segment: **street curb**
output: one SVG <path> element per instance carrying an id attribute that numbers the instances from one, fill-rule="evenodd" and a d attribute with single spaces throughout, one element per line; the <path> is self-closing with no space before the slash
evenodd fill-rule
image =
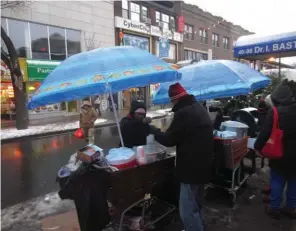
<path id="1" fill-rule="evenodd" d="M 30 138 L 44 138 L 42 137 L 57 135 L 71 133 L 77 130 L 77 128 L 73 129 L 71 129 L 59 131 L 48 132 L 40 134 L 25 135 L 25 136 L 9 138 L 7 139 L 3 139 L 1 140 L 1 144 L 11 143 L 11 142 L 23 140 Z M 115 126 L 116 124 L 115 120 L 113 123 L 113 121 L 108 123 L 108 122 L 97 125 L 95 128 L 102 128 L 106 127 Z M 153 119 L 158 119 L 167 117 L 170 114 L 164 114 L 166 115 L 161 115 L 153 117 Z"/>

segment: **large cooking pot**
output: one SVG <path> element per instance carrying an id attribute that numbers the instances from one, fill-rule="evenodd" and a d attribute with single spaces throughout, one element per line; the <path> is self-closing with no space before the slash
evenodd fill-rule
<path id="1" fill-rule="evenodd" d="M 236 132 L 236 138 L 240 138 L 239 139 L 246 137 L 248 134 L 248 129 L 249 127 L 245 124 L 235 121 L 226 121 L 221 123 L 221 130 L 223 131 L 227 131 Z"/>

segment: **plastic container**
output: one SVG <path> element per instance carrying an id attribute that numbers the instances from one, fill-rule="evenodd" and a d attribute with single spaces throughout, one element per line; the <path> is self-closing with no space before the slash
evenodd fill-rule
<path id="1" fill-rule="evenodd" d="M 147 161 L 144 148 L 143 146 L 138 146 L 137 149 L 137 156 L 136 160 L 137 158 L 137 162 L 140 166 L 141 165 L 147 164 Z"/>
<path id="2" fill-rule="evenodd" d="M 155 144 L 155 140 L 154 135 L 150 134 L 146 139 L 146 141 L 147 145 L 151 145 Z"/>
<path id="3" fill-rule="evenodd" d="M 131 149 L 123 147 L 119 148 L 111 149 L 106 157 L 108 164 L 119 169 L 124 169 L 128 168 L 135 167 L 137 166 L 136 153 Z"/>

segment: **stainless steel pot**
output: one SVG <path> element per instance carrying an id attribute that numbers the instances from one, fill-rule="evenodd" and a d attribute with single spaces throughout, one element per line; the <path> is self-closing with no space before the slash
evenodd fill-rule
<path id="1" fill-rule="evenodd" d="M 249 127 L 245 124 L 239 122 L 233 121 L 226 121 L 221 124 L 221 130 L 223 131 L 227 131 L 236 132 L 236 138 L 240 139 L 246 137 L 248 133 L 248 129 Z"/>

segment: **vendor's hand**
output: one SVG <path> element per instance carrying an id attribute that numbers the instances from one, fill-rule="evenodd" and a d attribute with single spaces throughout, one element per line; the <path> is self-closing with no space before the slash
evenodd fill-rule
<path id="1" fill-rule="evenodd" d="M 256 150 L 254 150 L 256 155 L 260 157 L 263 157 L 261 153 L 259 152 L 261 151 L 259 151 L 255 149 Z"/>
<path id="2" fill-rule="evenodd" d="M 152 118 L 148 117 L 146 117 L 143 119 L 143 123 L 148 124 L 150 124 L 152 122 Z"/>

